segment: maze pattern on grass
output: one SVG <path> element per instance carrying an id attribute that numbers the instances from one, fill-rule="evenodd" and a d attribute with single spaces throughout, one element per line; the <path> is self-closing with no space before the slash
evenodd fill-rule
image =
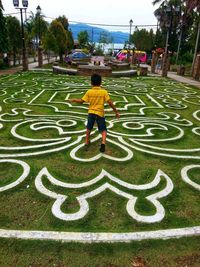
<path id="1" fill-rule="evenodd" d="M 148 229 L 149 225 L 153 225 L 157 230 L 163 227 L 171 229 L 171 225 L 167 221 L 175 221 L 179 215 L 180 226 L 187 227 L 194 233 L 194 227 L 198 227 L 200 211 L 198 205 L 200 187 L 199 180 L 200 166 L 199 162 L 200 156 L 200 95 L 197 89 L 169 80 L 150 77 L 130 79 L 123 78 L 119 79 L 108 78 L 103 81 L 103 85 L 108 91 L 121 116 L 118 121 L 107 104 L 105 108 L 107 125 L 107 140 L 106 153 L 99 153 L 98 147 L 101 137 L 96 127 L 91 134 L 91 144 L 90 151 L 84 151 L 84 144 L 85 128 L 87 117 L 87 104 L 71 104 L 67 100 L 74 97 L 79 98 L 90 88 L 90 81 L 86 78 L 67 76 L 55 76 L 49 73 L 39 73 L 35 72 L 3 77 L 0 80 L 0 97 L 1 101 L 0 114 L 0 132 L 1 136 L 0 157 L 1 182 L 0 191 L 5 202 L 7 194 L 15 194 L 32 176 L 34 181 L 31 185 L 37 190 L 34 194 L 41 195 L 50 201 L 51 213 L 45 216 L 52 216 L 65 224 L 60 228 L 69 226 L 68 222 L 74 222 L 76 233 L 76 223 L 84 219 L 86 223 L 92 216 L 91 211 L 96 207 L 90 203 L 105 192 L 111 192 L 124 199 L 123 208 L 129 218 L 129 223 L 134 222 L 139 225 L 138 229 Z M 181 200 L 186 204 L 188 195 L 192 196 L 189 202 L 191 211 L 189 216 L 186 211 L 181 215 L 179 209 Z M 73 165 L 77 163 L 79 175 L 67 181 L 68 174 L 67 170 Z M 73 193 L 77 204 L 71 210 L 68 201 Z M 63 168 L 59 168 L 59 162 L 66 164 L 66 172 Z M 176 211 L 170 215 L 170 210 L 176 205 Z M 56 166 L 56 176 L 51 173 Z M 5 176 L 6 167 L 11 171 Z M 135 176 L 139 176 L 138 180 L 134 184 Z M 183 188 L 186 192 L 179 193 Z M 7 212 L 2 209 L 2 214 Z"/>

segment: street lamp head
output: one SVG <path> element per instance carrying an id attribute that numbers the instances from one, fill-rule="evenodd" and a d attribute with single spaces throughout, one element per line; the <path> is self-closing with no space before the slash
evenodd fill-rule
<path id="1" fill-rule="evenodd" d="M 22 0 L 22 4 L 24 8 L 27 8 L 28 6 L 28 0 Z"/>
<path id="2" fill-rule="evenodd" d="M 13 3 L 14 7 L 19 7 L 19 0 L 13 0 Z"/>
<path id="3" fill-rule="evenodd" d="M 130 26 L 131 25 L 133 24 L 133 20 L 131 19 L 129 22 Z"/>
<path id="4" fill-rule="evenodd" d="M 41 13 L 41 7 L 38 5 L 36 9 L 38 15 L 42 14 Z"/>

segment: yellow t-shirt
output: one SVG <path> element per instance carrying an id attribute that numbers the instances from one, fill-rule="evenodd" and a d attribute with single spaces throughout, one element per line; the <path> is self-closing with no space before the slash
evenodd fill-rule
<path id="1" fill-rule="evenodd" d="M 104 103 L 110 100 L 109 94 L 108 94 L 107 90 L 104 89 L 99 86 L 94 86 L 93 88 L 88 90 L 82 98 L 82 100 L 89 103 L 89 108 L 88 113 L 91 113 L 99 115 L 100 117 L 104 117 Z"/>

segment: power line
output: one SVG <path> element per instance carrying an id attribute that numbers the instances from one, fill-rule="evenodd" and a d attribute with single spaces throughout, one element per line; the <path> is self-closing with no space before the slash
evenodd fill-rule
<path id="1" fill-rule="evenodd" d="M 69 23 L 87 24 L 89 25 L 96 26 L 113 27 L 118 27 L 129 28 L 130 26 L 130 24 L 107 24 L 88 22 L 73 21 L 69 21 Z M 131 26 L 140 28 L 145 27 L 157 27 L 157 23 L 156 25 L 154 24 L 145 24 L 137 25 L 139 24 L 134 24 Z M 10 14 L 5 14 L 5 16 L 13 15 L 18 14 L 20 13 L 8 13 Z M 46 16 L 43 16 L 48 19 L 54 20 L 55 18 L 50 17 Z M 28 12 L 26 12 L 30 14 L 32 13 Z"/>
<path id="2" fill-rule="evenodd" d="M 85 22 L 73 21 L 69 21 L 69 23 L 75 23 L 86 24 L 96 26 L 101 26 L 116 27 L 130 27 L 130 25 L 128 24 L 124 25 L 118 24 L 120 25 L 114 24 L 105 24 L 95 23 Z M 131 26 L 136 27 L 157 27 L 157 23 L 156 25 L 152 24 L 151 26 L 151 24 L 147 25 L 141 25 L 135 24 L 134 26 L 134 24 Z"/>

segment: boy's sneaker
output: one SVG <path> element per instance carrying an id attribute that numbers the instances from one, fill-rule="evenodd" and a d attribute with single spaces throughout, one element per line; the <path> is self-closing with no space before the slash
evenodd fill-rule
<path id="1" fill-rule="evenodd" d="M 105 144 L 101 144 L 100 148 L 100 152 L 103 152 L 101 153 L 105 152 Z"/>

